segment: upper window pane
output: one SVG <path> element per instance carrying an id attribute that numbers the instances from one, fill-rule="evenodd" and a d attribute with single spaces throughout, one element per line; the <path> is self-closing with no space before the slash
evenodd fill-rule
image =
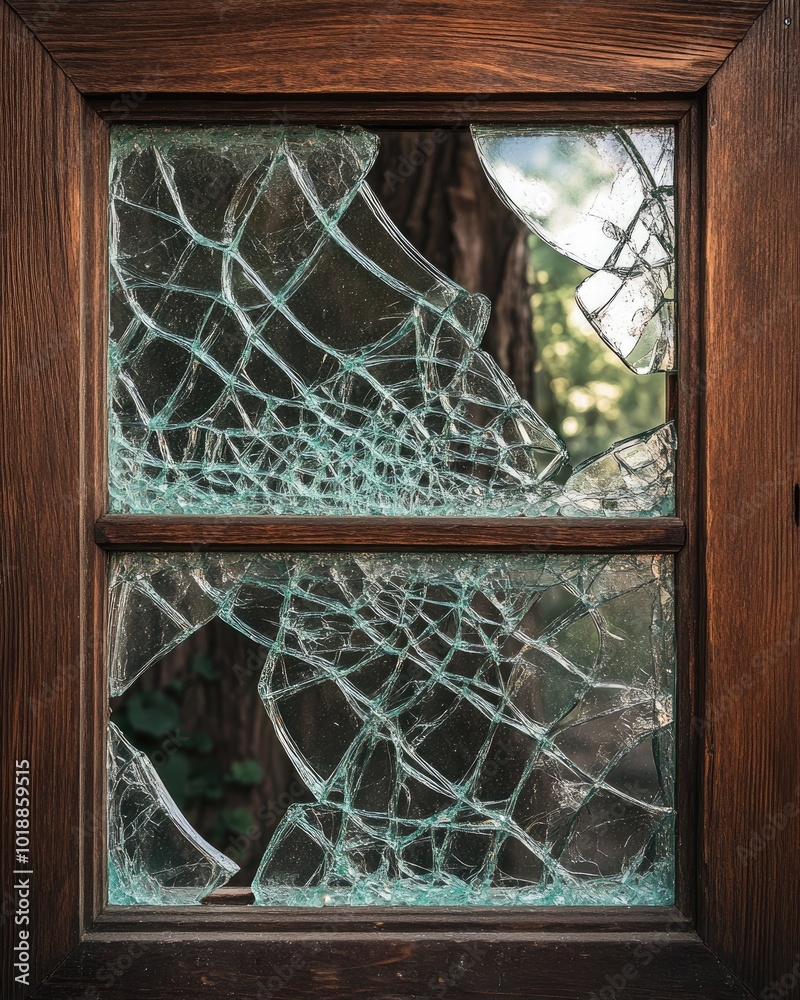
<path id="1" fill-rule="evenodd" d="M 488 352 L 496 340 L 488 323 L 509 305 L 460 286 L 438 270 L 400 233 L 366 180 L 379 151 L 379 138 L 361 129 L 243 128 L 117 129 L 113 135 L 111 194 L 110 486 L 112 510 L 143 513 L 655 515 L 673 512 L 674 431 L 670 423 L 631 428 L 635 435 L 573 467 L 565 434 L 586 437 L 584 416 L 618 401 L 623 391 L 590 360 L 583 390 L 566 388 L 572 410 L 556 421 L 527 376 L 541 296 L 527 296 L 533 312 L 521 310 L 513 344 Z M 474 129 L 474 152 L 496 192 L 490 210 L 529 228 L 559 259 L 582 271 L 568 297 L 593 338 L 645 380 L 672 366 L 674 358 L 672 160 L 673 135 L 670 129 L 500 129 Z M 397 180 L 413 186 L 415 165 L 441 146 L 447 133 L 432 132 Z M 562 324 L 555 319 L 548 328 L 550 355 L 563 360 L 573 350 Z M 456 237 L 473 249 L 478 243 L 452 225 Z M 531 249 L 527 269 L 541 279 Z"/>

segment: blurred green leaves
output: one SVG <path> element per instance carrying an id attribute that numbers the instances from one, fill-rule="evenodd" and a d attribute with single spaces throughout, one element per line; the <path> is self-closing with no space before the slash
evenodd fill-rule
<path id="1" fill-rule="evenodd" d="M 246 760 L 239 762 L 234 762 L 231 766 L 229 774 L 226 780 L 231 783 L 247 786 L 253 786 L 261 784 L 264 778 L 264 773 L 260 764 L 254 760 Z"/>
<path id="2" fill-rule="evenodd" d="M 209 681 L 219 680 L 220 674 L 212 657 L 207 654 L 193 654 L 190 660 L 190 666 L 193 673 L 202 678 Z"/>
<path id="3" fill-rule="evenodd" d="M 247 809 L 243 807 L 227 809 L 220 810 L 219 818 L 219 822 L 226 832 L 244 835 L 248 835 L 254 824 L 254 818 L 251 812 Z"/>
<path id="4" fill-rule="evenodd" d="M 187 748 L 195 751 L 200 754 L 209 754 L 213 749 L 214 745 L 210 734 L 204 731 L 198 731 L 186 738 L 186 744 Z"/>
<path id="5" fill-rule="evenodd" d="M 606 346 L 584 317 L 575 300 L 575 288 L 591 272 L 561 255 L 531 233 L 529 240 L 529 280 L 537 290 L 532 298 L 533 326 L 538 355 L 535 378 L 535 409 L 567 444 L 573 466 L 604 451 L 618 441 L 653 428 L 665 420 L 665 374 L 636 375 Z"/>
<path id="6" fill-rule="evenodd" d="M 190 773 L 192 769 L 192 761 L 188 755 L 180 751 L 176 751 L 170 755 L 158 755 L 154 763 L 161 779 L 180 808 L 186 805 L 188 799 L 187 790 Z"/>
<path id="7" fill-rule="evenodd" d="M 129 729 L 136 733 L 159 738 L 179 729 L 181 717 L 180 708 L 176 701 L 165 692 L 158 690 L 154 691 L 135 691 L 126 704 Z"/>
<path id="8" fill-rule="evenodd" d="M 199 685 L 208 686 L 211 703 L 222 694 L 217 687 L 222 674 L 214 657 L 206 653 L 194 653 L 179 673 L 154 690 L 147 687 L 153 680 L 153 674 L 144 680 L 145 688 L 135 684 L 118 702 L 111 718 L 135 746 L 147 754 L 168 791 L 189 822 L 221 850 L 229 850 L 231 838 L 246 836 L 249 845 L 238 851 L 240 862 L 252 852 L 259 856 L 263 849 L 258 837 L 253 838 L 255 819 L 252 811 L 236 801 L 246 800 L 265 779 L 263 766 L 255 759 L 230 760 L 230 750 L 223 752 L 206 729 L 193 728 L 200 720 L 192 693 Z"/>

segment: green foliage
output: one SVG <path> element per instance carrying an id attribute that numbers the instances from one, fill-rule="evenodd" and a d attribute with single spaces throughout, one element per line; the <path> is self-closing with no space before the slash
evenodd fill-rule
<path id="1" fill-rule="evenodd" d="M 643 376 L 634 374 L 603 342 L 584 317 L 575 301 L 575 288 L 590 272 L 557 252 L 535 236 L 529 237 L 529 262 L 531 284 L 538 289 L 532 298 L 533 326 L 538 355 L 536 367 L 535 408 L 567 444 L 573 466 L 609 448 L 616 442 L 655 427 L 665 420 L 665 377 L 662 373 Z"/>
<path id="2" fill-rule="evenodd" d="M 208 835 L 210 840 L 217 845 L 237 863 L 242 864 L 246 859 L 253 845 L 258 849 L 259 839 L 258 835 L 259 827 L 251 811 L 243 807 L 234 807 L 220 810 L 215 822 Z"/>
<path id="3" fill-rule="evenodd" d="M 180 809 L 186 804 L 188 796 L 187 792 L 189 775 L 192 767 L 192 762 L 188 755 L 178 750 L 170 754 L 163 752 L 157 755 L 154 764 L 161 779 L 175 801 Z"/>
<path id="4" fill-rule="evenodd" d="M 208 754 L 213 750 L 214 746 L 213 741 L 209 733 L 202 731 L 197 731 L 186 739 L 185 746 L 199 754 Z"/>
<path id="5" fill-rule="evenodd" d="M 205 800 L 216 801 L 222 799 L 225 793 L 222 775 L 218 763 L 212 759 L 197 761 L 186 784 L 186 793 L 188 798 L 194 801 L 199 800 Z"/>
<path id="6" fill-rule="evenodd" d="M 264 849 L 261 835 L 253 837 L 254 815 L 243 803 L 251 802 L 252 790 L 264 782 L 264 770 L 257 760 L 249 759 L 232 761 L 223 748 L 218 748 L 209 731 L 193 728 L 203 720 L 198 717 L 191 691 L 199 684 L 215 686 L 206 690 L 205 701 L 210 704 L 221 694 L 216 683 L 221 675 L 213 658 L 206 654 L 194 654 L 184 665 L 180 674 L 172 677 L 156 690 L 141 689 L 141 684 L 134 685 L 115 705 L 112 718 L 134 745 L 148 755 L 168 791 L 189 822 L 209 841 L 243 865 L 257 861 Z M 246 846 L 232 847 L 232 840 L 246 837 Z M 151 675 L 141 680 L 145 687 L 154 680 Z"/>
<path id="7" fill-rule="evenodd" d="M 218 819 L 219 823 L 223 828 L 226 833 L 230 833 L 242 835 L 247 835 L 254 825 L 256 825 L 253 815 L 249 810 L 243 807 L 236 807 L 221 810 Z"/>
<path id="8" fill-rule="evenodd" d="M 231 783 L 247 786 L 253 786 L 261 784 L 264 777 L 264 773 L 260 764 L 254 760 L 232 762 L 229 774 L 226 780 Z"/>
<path id="9" fill-rule="evenodd" d="M 192 672 L 206 680 L 210 681 L 219 680 L 220 674 L 212 657 L 207 654 L 198 653 L 193 655 L 190 660 L 190 665 Z"/>
<path id="10" fill-rule="evenodd" d="M 137 691 L 131 694 L 126 706 L 129 726 L 134 732 L 158 738 L 177 731 L 180 725 L 181 713 L 179 705 L 164 691 Z"/>

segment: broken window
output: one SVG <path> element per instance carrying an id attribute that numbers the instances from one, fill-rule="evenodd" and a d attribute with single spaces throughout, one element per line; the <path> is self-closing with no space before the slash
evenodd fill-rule
<path id="1" fill-rule="evenodd" d="M 671 424 L 653 428 L 570 471 L 568 449 L 481 345 L 491 308 L 484 296 L 467 292 L 424 260 L 387 217 L 365 178 L 378 152 L 377 138 L 364 130 L 278 129 L 249 126 L 238 129 L 155 129 L 114 133 L 112 196 L 112 300 L 110 366 L 110 490 L 113 510 L 132 513 L 395 514 L 655 515 L 673 512 L 675 442 Z M 476 128 L 477 150 L 494 186 L 537 234 L 561 251 L 597 270 L 577 288 L 578 302 L 602 338 L 638 372 L 669 368 L 673 357 L 671 129 L 531 134 Z"/>
<path id="2" fill-rule="evenodd" d="M 108 750 L 109 901 L 116 904 L 196 903 L 236 876 L 242 861 L 258 905 L 663 904 L 673 900 L 673 742 L 674 634 L 671 555 L 332 554 L 316 553 L 131 553 L 112 560 L 109 620 L 110 721 Z M 537 413 L 533 332 L 537 295 L 519 294 L 513 309 L 497 287 L 498 309 L 518 318 L 513 344 L 491 331 L 492 300 L 447 278 L 400 232 L 367 179 L 379 152 L 379 138 L 363 129 L 242 127 L 117 129 L 113 132 L 111 191 L 111 331 L 109 351 L 109 485 L 112 511 L 135 514 L 651 517 L 673 514 L 676 433 L 664 418 L 573 464 L 562 432 Z M 480 128 L 460 137 L 525 273 L 540 274 L 525 255 L 537 239 L 583 270 L 570 294 L 592 340 L 644 383 L 675 367 L 673 130 Z M 198 777 L 176 749 L 165 769 L 143 745 L 157 705 L 168 715 L 186 677 L 164 672 L 165 657 L 189 658 L 200 631 L 222 629 L 250 643 L 240 696 L 258 697 L 257 719 L 298 790 L 268 824 L 253 810 L 249 856 L 236 859 L 218 810 L 181 811 L 179 784 Z M 257 802 L 262 761 L 253 759 L 221 781 L 250 784 L 249 801 Z M 210 691 L 202 704 L 236 708 L 238 691 Z"/>
<path id="3" fill-rule="evenodd" d="M 278 905 L 383 904 L 651 904 L 671 902 L 673 881 L 672 712 L 674 674 L 671 556 L 525 556 L 296 554 L 284 555 L 130 554 L 114 560 L 110 644 L 112 694 L 120 696 L 146 670 L 216 617 L 249 639 L 260 653 L 253 664 L 238 664 L 240 683 L 228 697 L 255 686 L 278 739 L 309 794 L 289 803 L 271 836 L 252 885 L 257 903 Z M 232 875 L 236 866 L 189 827 L 150 765 L 126 743 L 112 722 L 110 733 L 110 902 L 185 902 L 203 895 Z"/>

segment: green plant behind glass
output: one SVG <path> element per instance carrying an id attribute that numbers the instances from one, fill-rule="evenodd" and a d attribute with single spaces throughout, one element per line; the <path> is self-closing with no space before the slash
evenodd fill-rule
<path id="1" fill-rule="evenodd" d="M 605 450 L 618 441 L 653 428 L 665 420 L 665 374 L 636 375 L 606 346 L 584 317 L 575 300 L 575 288 L 590 272 L 557 252 L 533 234 L 529 238 L 529 282 L 536 290 L 532 297 L 533 328 L 538 354 L 535 370 L 535 408 L 567 444 L 573 466 Z"/>
<path id="2" fill-rule="evenodd" d="M 259 826 L 252 811 L 244 804 L 249 798 L 250 789 L 260 786 L 264 779 L 263 767 L 255 759 L 231 760 L 228 767 L 220 762 L 212 736 L 197 724 L 202 721 L 192 717 L 186 703 L 188 685 L 199 683 L 215 686 L 221 675 L 212 655 L 197 652 L 189 657 L 181 676 L 171 678 L 163 688 L 143 687 L 144 683 L 153 683 L 150 674 L 113 703 L 113 721 L 133 744 L 147 755 L 177 806 L 203 837 L 253 874 L 265 846 L 266 838 L 250 836 L 252 829 Z"/>

